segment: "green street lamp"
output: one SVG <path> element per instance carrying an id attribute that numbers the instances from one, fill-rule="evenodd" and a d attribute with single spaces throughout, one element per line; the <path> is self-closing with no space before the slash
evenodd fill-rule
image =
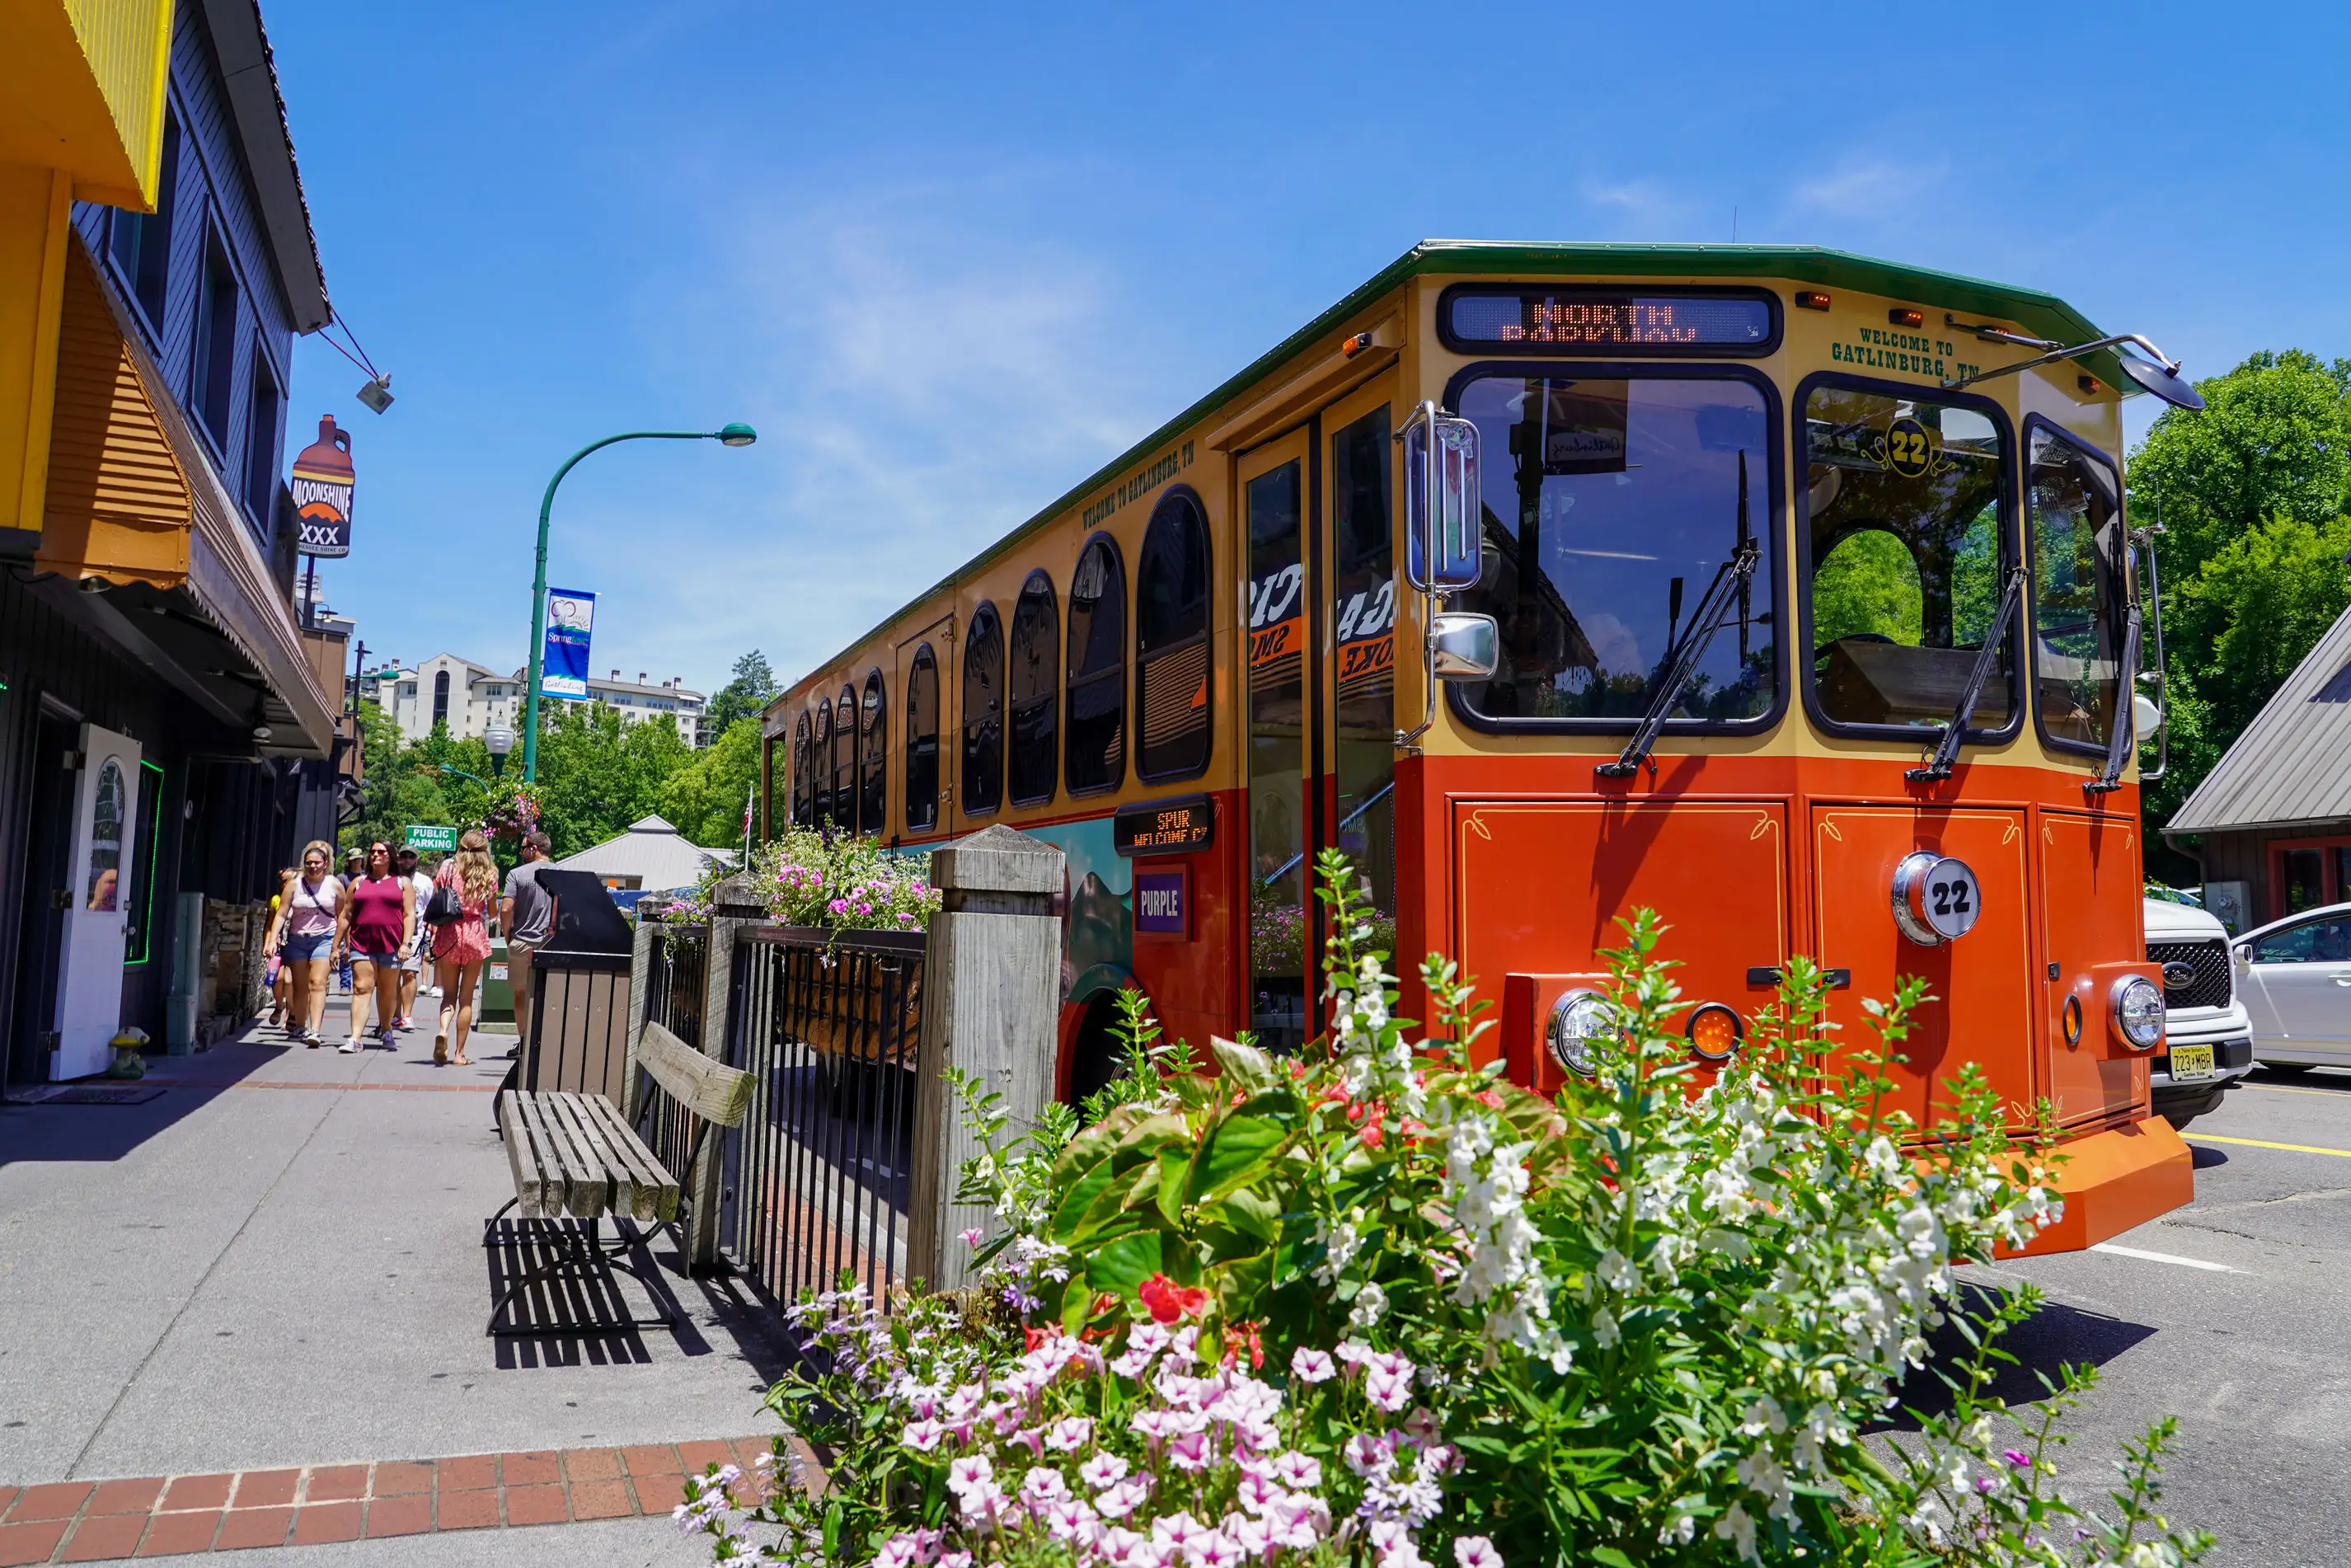
<path id="1" fill-rule="evenodd" d="M 446 774 L 454 774 L 470 780 L 486 790 L 492 788 L 487 781 L 483 779 L 477 775 L 453 765 L 444 763 L 437 766 L 439 772 Z"/>
<path id="2" fill-rule="evenodd" d="M 731 423 L 716 431 L 650 431 L 625 433 L 600 439 L 575 452 L 556 472 L 546 490 L 539 514 L 533 594 L 533 607 L 523 733 L 523 779 L 535 783 L 545 631 L 548 548 L 551 506 L 558 487 L 572 467 L 594 451 L 620 442 L 635 439 L 712 439 L 730 447 L 746 447 L 756 442 L 757 433 L 748 423 Z"/>

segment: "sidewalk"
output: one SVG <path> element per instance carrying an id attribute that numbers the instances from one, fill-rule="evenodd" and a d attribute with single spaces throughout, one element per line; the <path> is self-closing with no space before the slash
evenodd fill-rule
<path id="1" fill-rule="evenodd" d="M 481 1222 L 512 1194 L 507 1159 L 489 1116 L 510 1036 L 477 1036 L 473 1068 L 435 1068 L 429 1025 L 359 1056 L 288 1047 L 259 1029 L 198 1057 L 157 1060 L 144 1086 L 163 1091 L 145 1103 L 0 1105 L 0 1492 L 56 1482 L 149 1479 L 166 1507 L 162 1479 L 305 1469 L 301 1501 L 350 1500 L 347 1467 L 375 1465 L 375 1483 L 407 1471 L 378 1462 L 691 1445 L 774 1429 L 758 1406 L 783 1357 L 770 1322 L 730 1281 L 664 1276 L 692 1320 L 687 1330 L 495 1341 L 483 1334 L 497 1261 L 480 1246 Z M 708 1561 L 664 1519 L 494 1533 L 503 1561 L 539 1549 L 598 1562 Z M 457 1562 L 487 1549 L 437 1534 L 361 1545 L 277 1548 L 274 1562 L 331 1550 L 340 1561 Z M 28 1490 L 0 1513 L 0 1563 L 47 1560 L 29 1552 Z M 627 1511 L 668 1505 L 663 1485 L 626 1482 Z M 474 1523 L 522 1523 L 515 1510 L 471 1507 Z M 336 998 L 324 1032 L 340 1040 L 346 1004 Z M 620 1511 L 604 1500 L 563 1511 L 573 1517 Z M 316 1490 L 331 1469 L 345 1490 L 330 1500 Z M 520 1514 L 546 1517 L 544 1494 Z"/>

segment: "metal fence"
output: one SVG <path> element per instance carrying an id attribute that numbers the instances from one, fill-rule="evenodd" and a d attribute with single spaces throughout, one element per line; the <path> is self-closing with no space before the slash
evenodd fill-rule
<path id="1" fill-rule="evenodd" d="M 645 983 L 643 1020 L 663 1025 L 688 1046 L 702 1050 L 708 936 L 706 925 L 648 925 L 651 940 Z M 668 1168 L 684 1177 L 686 1155 L 691 1145 L 691 1120 L 684 1109 L 665 1095 L 648 1095 L 649 1077 L 640 1069 L 631 1108 L 651 1107 L 649 1115 L 637 1119 L 642 1136 Z"/>
<path id="2" fill-rule="evenodd" d="M 722 1153 L 719 1238 L 737 1267 L 755 1278 L 778 1301 L 789 1302 L 804 1289 L 827 1289 L 845 1272 L 881 1302 L 906 1272 L 906 1222 L 925 943 L 922 934 L 761 926 L 740 931 L 733 955 L 725 1061 L 754 1073 L 758 1087 L 743 1127 L 726 1135 Z"/>

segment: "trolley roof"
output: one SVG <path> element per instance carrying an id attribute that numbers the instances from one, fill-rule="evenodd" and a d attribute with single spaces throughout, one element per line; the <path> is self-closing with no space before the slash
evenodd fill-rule
<path id="1" fill-rule="evenodd" d="M 1878 295 L 2014 323 L 2030 334 L 2067 343 L 2089 342 L 2105 335 L 2065 301 L 2045 292 L 1815 246 L 1720 244 L 1640 244 L 1608 242 L 1510 242 L 1430 239 L 1420 242 L 1283 340 L 1136 442 L 847 645 L 853 649 L 886 627 L 908 608 L 993 561 L 1081 499 L 1130 469 L 1176 434 L 1305 350 L 1356 312 L 1406 280 L 1422 275 L 1552 274 L 1573 277 L 1770 277 Z M 2126 397 L 2140 390 L 2105 365 L 2097 373 Z"/>

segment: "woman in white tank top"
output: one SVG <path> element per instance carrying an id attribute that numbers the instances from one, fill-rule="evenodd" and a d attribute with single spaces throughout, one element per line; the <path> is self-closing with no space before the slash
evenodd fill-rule
<path id="1" fill-rule="evenodd" d="M 325 842 L 313 841 L 304 848 L 301 869 L 283 880 L 274 926 L 264 945 L 266 952 L 283 942 L 282 963 L 292 977 L 293 1004 L 287 1036 L 314 1048 L 323 1044 L 320 1030 L 327 997 L 327 973 L 339 915 L 347 894 L 341 881 L 330 873 L 332 851 Z"/>

